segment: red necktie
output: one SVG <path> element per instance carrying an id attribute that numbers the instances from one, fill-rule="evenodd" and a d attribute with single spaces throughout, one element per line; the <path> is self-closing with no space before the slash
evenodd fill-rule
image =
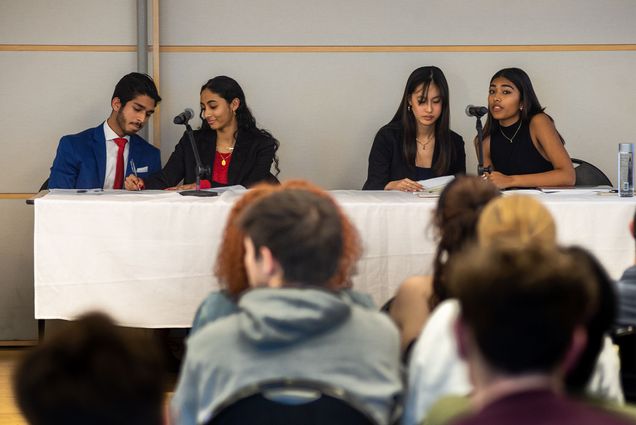
<path id="1" fill-rule="evenodd" d="M 114 141 L 117 144 L 118 148 L 116 166 L 116 170 L 113 189 L 122 189 L 123 185 L 124 177 L 124 149 L 128 139 L 122 138 L 115 138 Z"/>

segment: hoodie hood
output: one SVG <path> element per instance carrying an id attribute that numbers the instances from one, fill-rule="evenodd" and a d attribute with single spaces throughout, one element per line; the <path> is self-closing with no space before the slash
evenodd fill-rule
<path id="1" fill-rule="evenodd" d="M 326 290 L 303 288 L 262 288 L 249 291 L 239 300 L 239 326 L 242 336 L 254 344 L 262 348 L 283 346 L 296 343 L 338 326 L 349 318 L 351 311 L 351 306 L 349 302 L 339 297 L 337 293 L 333 293 Z"/>

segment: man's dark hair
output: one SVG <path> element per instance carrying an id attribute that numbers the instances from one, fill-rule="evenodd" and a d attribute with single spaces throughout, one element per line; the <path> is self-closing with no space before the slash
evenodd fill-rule
<path id="1" fill-rule="evenodd" d="M 133 72 L 126 75 L 120 79 L 116 86 L 111 100 L 117 97 L 121 100 L 122 107 L 126 105 L 126 103 L 140 95 L 147 95 L 155 101 L 155 106 L 162 101 L 154 82 L 150 76 L 137 72 Z"/>
<path id="2" fill-rule="evenodd" d="M 343 250 L 342 227 L 339 213 L 332 201 L 326 198 L 302 189 L 288 189 L 265 197 L 248 208 L 239 218 L 239 226 L 254 244 L 257 256 L 260 247 L 267 247 L 283 269 L 283 276 L 285 283 L 313 285 L 324 285 L 336 272 Z"/>
<path id="3" fill-rule="evenodd" d="M 160 425 L 162 421 L 163 388 L 164 382 L 161 361 L 154 345 L 140 339 L 142 335 L 132 335 L 115 326 L 110 318 L 101 314 L 93 313 L 82 317 L 27 354 L 17 369 L 14 378 L 14 390 L 19 406 L 30 425 L 82 425 L 86 424 L 109 425 L 117 424 L 132 425 Z"/>
<path id="4" fill-rule="evenodd" d="M 449 283 L 453 294 L 460 300 L 462 319 L 473 334 L 480 352 L 489 365 L 499 371 L 513 375 L 537 372 L 550 374 L 563 359 L 571 343 L 574 329 L 578 326 L 584 326 L 590 314 L 596 310 L 598 289 L 594 281 L 588 264 L 578 264 L 572 256 L 556 249 L 530 245 L 503 248 L 496 245 L 488 248 L 472 248 L 452 260 Z"/>

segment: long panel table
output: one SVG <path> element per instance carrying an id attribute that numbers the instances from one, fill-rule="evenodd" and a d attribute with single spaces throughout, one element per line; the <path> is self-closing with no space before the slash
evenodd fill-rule
<path id="1" fill-rule="evenodd" d="M 88 310 L 101 310 L 111 315 L 122 325 L 142 327 L 189 327 L 196 308 L 208 292 L 219 287 L 212 271 L 227 214 L 242 191 L 227 191 L 216 198 L 183 197 L 173 192 L 52 192 L 35 201 L 34 248 L 35 319 L 71 319 Z M 370 293 L 379 305 L 390 297 L 403 279 L 414 274 L 430 274 L 435 246 L 434 232 L 430 225 L 432 213 L 438 199 L 397 192 L 332 191 L 331 193 L 352 219 L 362 235 L 364 252 L 353 281 L 356 289 Z M 628 224 L 636 208 L 636 198 L 620 198 L 613 194 L 600 194 L 590 191 L 571 190 L 544 194 L 525 192 L 541 199 L 552 212 L 557 223 L 559 242 L 566 244 L 578 244 L 594 252 L 615 279 L 634 261 L 634 242 L 628 231 Z"/>

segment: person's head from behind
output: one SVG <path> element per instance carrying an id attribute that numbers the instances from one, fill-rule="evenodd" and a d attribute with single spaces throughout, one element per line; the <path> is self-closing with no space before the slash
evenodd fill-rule
<path id="1" fill-rule="evenodd" d="M 245 249 L 244 241 L 245 235 L 238 225 L 238 218 L 244 210 L 258 200 L 278 191 L 288 189 L 303 189 L 323 197 L 333 203 L 340 215 L 342 227 L 342 238 L 343 248 L 337 271 L 329 281 L 328 286 L 335 290 L 350 287 L 350 278 L 361 252 L 361 246 L 358 232 L 350 220 L 327 193 L 314 184 L 301 180 L 289 180 L 278 186 L 267 184 L 261 184 L 254 187 L 236 202 L 229 214 L 226 224 L 215 267 L 215 273 L 221 284 L 231 296 L 235 297 L 250 288 L 244 263 Z"/>
<path id="2" fill-rule="evenodd" d="M 438 243 L 433 265 L 433 296 L 431 300 L 432 308 L 448 297 L 446 286 L 444 282 L 445 267 L 450 257 L 475 240 L 477 222 L 484 207 L 493 199 L 500 196 L 500 192 L 492 183 L 475 176 L 459 176 L 449 183 L 442 192 L 433 215 L 433 225 L 435 229 Z"/>
<path id="3" fill-rule="evenodd" d="M 111 100 L 112 113 L 109 119 L 109 124 L 114 131 L 121 137 L 134 134 L 141 130 L 149 118 L 154 112 L 157 105 L 161 100 L 154 82 L 148 75 L 135 72 L 133 72 L 120 79 L 115 88 Z"/>
<path id="4" fill-rule="evenodd" d="M 483 246 L 498 245 L 505 245 L 518 246 L 526 244 L 540 244 L 546 246 L 556 246 L 556 225 L 551 214 L 543 204 L 531 196 L 517 195 L 499 197 L 489 203 L 484 209 L 478 220 L 477 229 L 477 236 L 479 244 Z"/>
<path id="5" fill-rule="evenodd" d="M 327 287 L 336 290 L 352 287 L 351 278 L 355 271 L 356 265 L 362 253 L 362 248 L 359 234 L 355 226 L 350 219 L 332 197 L 325 191 L 319 187 L 309 182 L 302 180 L 290 180 L 285 182 L 281 185 L 281 189 L 299 189 L 308 191 L 321 197 L 330 202 L 337 211 L 339 215 L 341 226 L 342 248 L 337 270 L 327 283 Z"/>
<path id="6" fill-rule="evenodd" d="M 447 81 L 440 68 L 433 66 L 419 67 L 411 73 L 407 81 L 399 107 L 391 122 L 400 122 L 404 130 L 403 149 L 403 154 L 408 164 L 415 164 L 415 159 L 417 152 L 417 143 L 427 146 L 430 141 L 423 140 L 417 141 L 418 128 L 433 128 L 436 142 L 435 151 L 437 160 L 432 166 L 433 170 L 438 174 L 446 172 L 450 163 L 450 150 L 453 146 L 447 146 L 450 139 L 450 122 L 449 89 Z"/>
<path id="7" fill-rule="evenodd" d="M 30 425 L 75 425 L 86 424 L 109 425 L 117 424 L 144 425 L 160 425 L 162 421 L 163 388 L 164 382 L 160 357 L 153 345 L 139 339 L 141 335 L 130 335 L 121 328 L 117 328 L 109 318 L 101 314 L 94 313 L 83 316 L 27 354 L 15 372 L 14 389 L 18 404 Z"/>
<path id="8" fill-rule="evenodd" d="M 343 250 L 342 229 L 340 214 L 334 203 L 325 197 L 303 189 L 286 189 L 267 196 L 250 206 L 239 218 L 239 228 L 245 233 L 245 266 L 251 287 L 262 286 L 310 285 L 326 287 L 337 271 Z"/>
<path id="9" fill-rule="evenodd" d="M 225 227 L 223 237 L 220 244 L 215 266 L 215 274 L 221 285 L 231 297 L 237 297 L 243 292 L 249 288 L 249 284 L 244 263 L 245 250 L 244 241 L 245 235 L 238 225 L 238 219 L 243 211 L 258 200 L 270 194 L 279 190 L 279 186 L 267 184 L 259 184 L 247 192 L 235 203 L 228 216 Z"/>
<path id="10" fill-rule="evenodd" d="M 594 371 L 600 353 L 603 348 L 606 336 L 613 325 L 617 310 L 617 298 L 613 281 L 598 260 L 588 251 L 579 247 L 569 247 L 562 250 L 572 257 L 576 263 L 586 266 L 591 272 L 591 276 L 597 288 L 598 296 L 597 308 L 593 312 L 585 325 L 587 332 L 587 344 L 574 368 L 568 371 L 566 378 L 566 386 L 569 393 L 576 394 L 583 394 Z"/>
<path id="11" fill-rule="evenodd" d="M 473 247 L 455 257 L 450 269 L 449 282 L 453 295 L 457 297 L 461 306 L 461 316 L 456 328 L 461 355 L 466 358 L 475 376 L 515 377 L 528 374 L 541 375 L 562 379 L 566 370 L 574 364 L 586 341 L 585 324 L 596 305 L 598 292 L 587 264 L 579 264 L 574 257 L 556 249 L 538 244 L 527 244 L 515 247 L 496 245 L 488 247 Z"/>

